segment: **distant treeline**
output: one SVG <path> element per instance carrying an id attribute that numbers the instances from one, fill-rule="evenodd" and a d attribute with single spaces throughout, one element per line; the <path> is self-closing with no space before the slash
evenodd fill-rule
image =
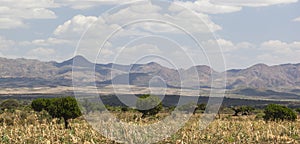
<path id="1" fill-rule="evenodd" d="M 287 101 L 280 101 L 272 100 L 274 101 L 260 100 L 241 99 L 235 98 L 230 98 L 224 97 L 223 100 L 222 105 L 227 107 L 234 106 L 242 106 L 240 105 L 251 106 L 257 108 L 262 108 L 269 104 L 278 104 L 285 105 L 289 107 L 294 108 L 300 107 L 300 102 L 296 102 L 292 101 L 291 102 Z M 41 94 L 34 94 L 30 95 L 0 95 L 0 100 L 10 99 L 10 98 L 14 99 L 27 100 L 33 100 L 39 98 L 53 98 L 62 97 L 62 95 L 66 95 L 75 96 L 72 94 L 52 94 L 54 95 L 48 94 L 47 95 Z M 99 98 L 95 98 L 95 100 L 97 100 L 101 97 L 101 101 L 106 105 L 115 106 L 124 106 L 124 104 L 120 101 L 118 97 L 114 95 L 101 95 L 103 96 L 99 96 Z M 167 106 L 176 106 L 178 103 L 180 96 L 176 95 L 167 95 L 163 97 L 162 105 Z M 198 100 L 198 104 L 207 103 L 209 98 L 210 97 L 199 97 Z M 182 99 L 184 101 L 188 101 L 197 99 L 197 97 L 189 96 L 184 96 L 180 98 Z M 120 96 L 125 97 L 124 99 L 132 97 L 132 95 L 122 95 Z M 142 95 L 138 95 L 136 96 L 140 96 Z"/>

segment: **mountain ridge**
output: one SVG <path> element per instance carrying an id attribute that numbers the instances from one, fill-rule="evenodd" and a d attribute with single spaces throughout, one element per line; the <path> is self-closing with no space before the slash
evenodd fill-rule
<path id="1" fill-rule="evenodd" d="M 200 85 L 200 87 L 210 87 L 212 79 L 216 78 L 225 73 L 214 71 L 211 67 L 204 65 L 193 66 L 187 69 L 172 69 L 155 62 L 151 62 L 144 64 L 135 64 L 125 65 L 109 63 L 107 64 L 94 64 L 82 56 L 76 56 L 63 62 L 43 62 L 38 60 L 26 59 L 14 59 L 0 58 L 0 78 L 3 79 L 0 83 L 1 87 L 21 87 L 50 86 L 62 86 L 71 85 L 73 68 L 74 63 L 80 70 L 75 72 L 79 75 L 82 75 L 82 82 L 90 83 L 95 80 L 87 75 L 91 73 L 91 70 L 87 70 L 84 68 L 90 67 L 95 68 L 95 76 L 97 84 L 102 85 L 108 84 L 115 79 L 118 79 L 115 84 L 124 84 L 124 80 L 129 79 L 128 76 L 130 76 L 130 85 L 147 86 L 154 76 L 162 78 L 169 87 L 180 87 L 183 82 L 184 87 L 196 87 Z M 296 64 L 283 64 L 270 66 L 265 64 L 260 63 L 244 69 L 232 69 L 225 71 L 227 78 L 227 88 L 230 89 L 245 88 L 243 87 L 272 89 L 287 88 L 291 88 L 298 89 L 300 86 L 300 63 Z M 34 79 L 39 82 L 39 84 L 35 84 L 29 79 Z M 16 78 L 21 78 L 20 81 L 16 81 Z"/>

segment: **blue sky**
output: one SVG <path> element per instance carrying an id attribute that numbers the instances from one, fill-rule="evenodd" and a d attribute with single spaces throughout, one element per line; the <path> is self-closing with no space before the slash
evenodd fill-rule
<path id="1" fill-rule="evenodd" d="M 47 0 L 4 0 L 0 7 L 0 56 L 10 58 L 23 58 L 38 59 L 44 61 L 62 61 L 71 57 L 75 54 L 82 54 L 92 61 L 103 63 L 116 62 L 125 64 L 139 62 L 157 61 L 165 64 L 171 63 L 179 67 L 187 68 L 192 65 L 204 64 L 209 65 L 218 70 L 236 68 L 244 68 L 257 63 L 265 63 L 269 65 L 288 63 L 300 63 L 300 2 L 296 0 L 243 0 L 207 0 L 185 1 L 161 1 L 157 0 L 137 2 L 127 1 L 132 3 L 115 8 L 110 14 L 105 12 L 121 3 L 116 0 L 98 0 L 88 1 L 66 0 L 55 1 Z M 121 28 L 119 32 L 112 36 L 100 51 L 102 40 L 107 38 L 113 31 Z M 131 23 L 136 20 L 144 20 L 139 23 Z M 128 23 L 132 24 L 125 27 L 120 27 Z M 82 34 L 87 31 L 78 44 Z M 198 40 L 200 47 L 192 38 Z M 187 30 L 188 34 L 179 29 Z M 153 59 L 148 57 L 156 55 Z M 144 21 L 150 18 L 152 21 Z"/>

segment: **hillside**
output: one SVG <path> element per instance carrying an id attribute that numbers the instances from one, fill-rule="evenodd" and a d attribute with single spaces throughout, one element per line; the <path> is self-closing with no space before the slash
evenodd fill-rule
<path id="1" fill-rule="evenodd" d="M 94 64 L 90 62 L 82 56 L 78 56 L 60 63 L 56 62 L 42 62 L 37 60 L 21 59 L 12 59 L 0 58 L 0 84 L 1 88 L 35 87 L 41 87 L 72 86 L 72 68 L 76 69 L 75 75 L 80 75 L 82 83 L 88 84 L 94 81 L 95 78 L 99 86 L 104 85 L 108 85 L 112 83 L 117 84 L 127 84 L 139 86 L 148 86 L 153 77 L 160 78 L 170 87 L 180 87 L 182 81 L 182 87 L 191 88 L 199 87 L 209 88 L 212 78 L 215 78 L 224 73 L 217 72 L 208 66 L 202 65 L 192 67 L 188 69 L 171 69 L 154 62 L 146 64 L 121 65 L 115 64 Z M 235 70 L 230 70 L 226 71 L 227 79 L 227 88 L 230 89 L 250 88 L 257 89 L 284 89 L 288 88 L 297 91 L 300 86 L 300 64 L 289 64 L 270 66 L 263 64 L 258 64 L 245 69 Z M 88 75 L 93 73 L 93 69 L 87 69 L 87 67 L 91 67 L 95 68 L 95 77 L 91 77 Z M 76 62 L 77 66 L 73 68 L 73 62 Z"/>

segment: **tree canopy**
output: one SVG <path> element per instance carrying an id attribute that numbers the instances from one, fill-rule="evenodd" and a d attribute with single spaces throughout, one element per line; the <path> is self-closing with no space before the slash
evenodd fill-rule
<path id="1" fill-rule="evenodd" d="M 285 106 L 274 104 L 270 104 L 265 108 L 264 112 L 265 114 L 264 119 L 267 121 L 272 120 L 270 121 L 275 121 L 282 120 L 280 121 L 286 120 L 295 121 L 297 117 L 296 113 L 291 109 Z"/>
<path id="2" fill-rule="evenodd" d="M 156 96 L 148 95 L 144 95 L 138 98 L 136 106 L 137 106 L 138 111 L 142 113 L 142 118 L 144 118 L 148 116 L 152 116 L 157 114 L 158 112 L 162 110 L 162 105 L 161 100 Z"/>
<path id="3" fill-rule="evenodd" d="M 32 102 L 31 106 L 34 110 L 39 112 L 43 110 L 45 110 L 54 118 L 63 118 L 65 123 L 65 127 L 68 128 L 68 120 L 76 118 L 82 115 L 82 114 L 79 107 L 78 107 L 76 99 L 72 97 L 64 97 L 60 98 L 44 99 L 37 99 Z"/>

